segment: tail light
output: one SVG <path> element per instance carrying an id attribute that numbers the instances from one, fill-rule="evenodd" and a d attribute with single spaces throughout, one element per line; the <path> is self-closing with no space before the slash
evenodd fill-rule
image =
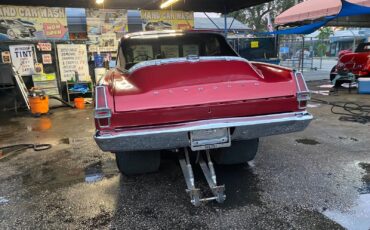
<path id="1" fill-rule="evenodd" d="M 299 107 L 299 109 L 306 109 L 308 101 L 312 98 L 311 97 L 310 92 L 308 88 L 305 80 L 302 74 L 303 73 L 297 72 L 294 73 L 297 87 L 297 99 Z"/>
<path id="2" fill-rule="evenodd" d="M 104 86 L 97 86 L 95 90 L 96 95 L 95 96 L 95 107 L 94 116 L 98 123 L 99 127 L 104 128 L 109 127 L 110 125 L 110 120 L 112 115 L 111 111 L 108 107 L 106 91 L 106 87 Z"/>

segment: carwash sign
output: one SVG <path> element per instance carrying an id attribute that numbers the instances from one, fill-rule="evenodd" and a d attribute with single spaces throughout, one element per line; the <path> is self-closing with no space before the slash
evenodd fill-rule
<path id="1" fill-rule="evenodd" d="M 68 40 L 68 32 L 66 14 L 64 8 L 52 7 L 30 7 L 18 6 L 0 5 L 0 33 L 11 39 L 19 39 L 23 40 L 30 39 L 57 39 Z"/>

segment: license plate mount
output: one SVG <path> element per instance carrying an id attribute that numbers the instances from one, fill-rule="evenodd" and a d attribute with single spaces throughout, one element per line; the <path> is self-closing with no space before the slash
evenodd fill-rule
<path id="1" fill-rule="evenodd" d="M 230 129 L 228 128 L 216 128 L 214 129 L 210 129 L 191 131 L 190 133 L 191 145 L 191 149 L 194 151 L 204 150 L 211 149 L 226 147 L 232 146 L 231 145 L 231 140 Z"/>

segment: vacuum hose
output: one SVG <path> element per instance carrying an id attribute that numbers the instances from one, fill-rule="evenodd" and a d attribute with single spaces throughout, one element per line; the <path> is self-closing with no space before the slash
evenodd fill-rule
<path id="1" fill-rule="evenodd" d="M 58 97 L 51 95 L 47 96 L 51 99 L 54 99 L 59 101 L 65 105 L 66 106 L 72 108 L 76 108 L 74 106 L 67 102 L 63 100 Z"/>
<path id="2" fill-rule="evenodd" d="M 50 144 L 15 144 L 17 145 L 13 145 L 2 147 L 0 147 L 0 160 L 10 156 L 19 151 L 31 148 L 35 151 L 41 151 L 50 149 L 53 146 Z"/>

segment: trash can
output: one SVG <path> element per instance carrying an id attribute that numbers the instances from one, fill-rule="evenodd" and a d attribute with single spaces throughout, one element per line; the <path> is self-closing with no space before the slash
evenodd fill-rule
<path id="1" fill-rule="evenodd" d="M 361 94 L 370 94 L 370 78 L 359 78 L 358 81 L 358 93 Z"/>

